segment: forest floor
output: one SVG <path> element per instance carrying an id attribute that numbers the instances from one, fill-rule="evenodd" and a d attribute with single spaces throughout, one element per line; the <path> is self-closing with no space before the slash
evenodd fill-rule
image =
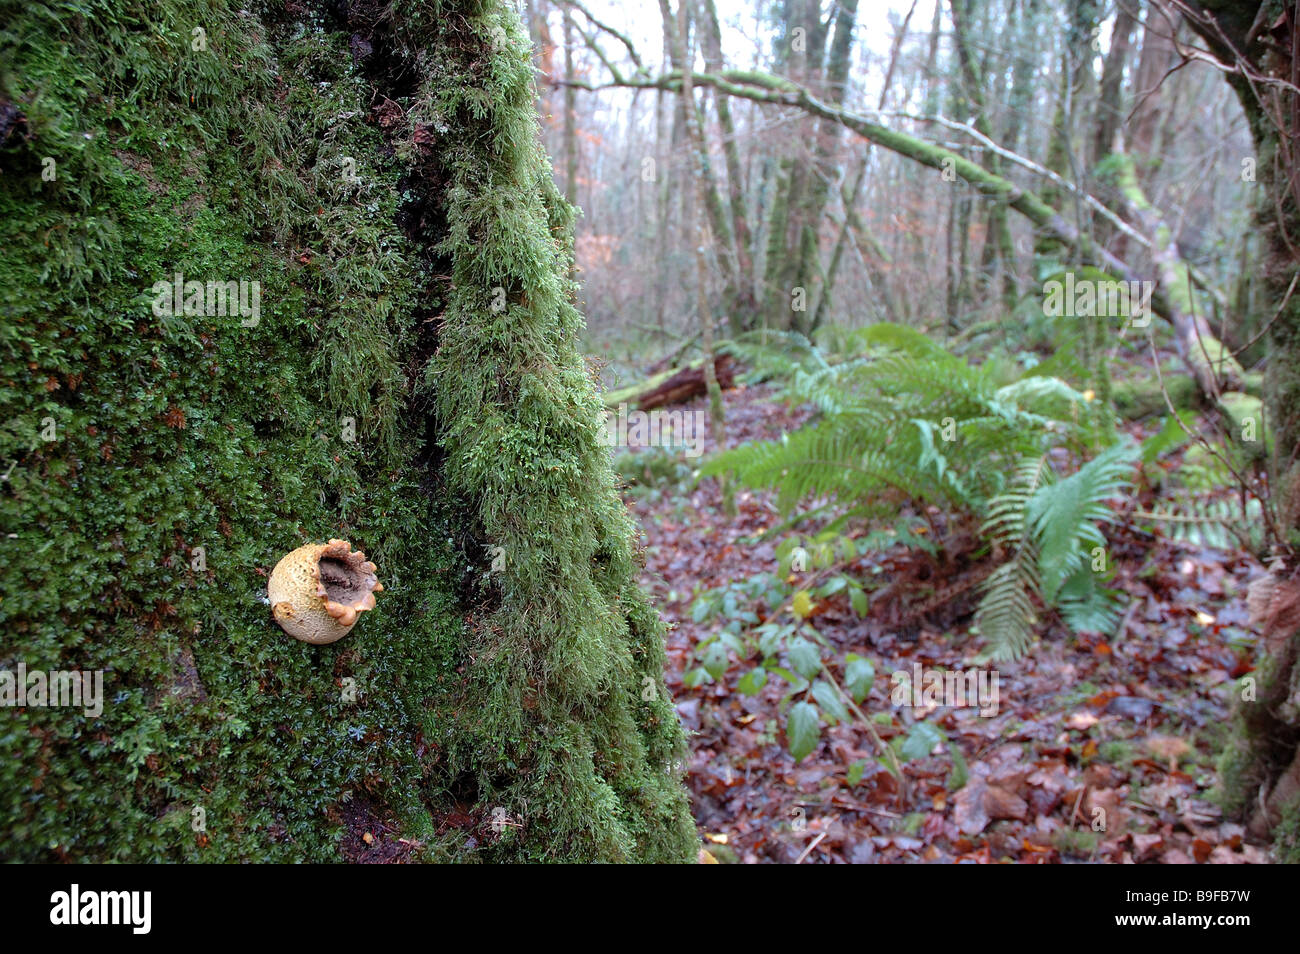
<path id="1" fill-rule="evenodd" d="M 726 863 L 1024 862 L 1268 863 L 1267 850 L 1246 842 L 1243 826 L 1223 819 L 1212 799 L 1215 755 L 1224 738 L 1236 679 L 1252 669 L 1254 639 L 1247 625 L 1245 586 L 1257 569 L 1240 553 L 1188 546 L 1121 522 L 1107 529 L 1118 573 L 1111 585 L 1131 599 L 1117 636 L 1072 636 L 1054 616 L 1041 620 L 1037 645 L 1020 661 L 999 664 L 999 707 L 990 718 L 975 709 L 891 704 L 891 674 L 898 671 L 971 668 L 980 645 L 966 633 L 988 565 L 942 565 L 902 546 L 855 561 L 847 572 L 876 586 L 865 616 L 854 614 L 845 591 L 817 601 L 810 621 L 841 662 L 849 652 L 871 659 L 877 678 L 860 708 L 884 743 L 923 719 L 941 730 L 946 741 L 902 764 L 903 786 L 879 759 L 870 731 L 856 718 L 824 728 L 815 750 L 797 763 L 787 750 L 783 709 L 791 686 L 777 677 L 751 696 L 738 691 L 735 683 L 756 663 L 729 655 L 725 673 L 694 688 L 683 684 L 697 644 L 722 624 L 716 620 L 695 623 L 691 608 L 698 593 L 777 571 L 777 537 L 756 543 L 754 538 L 783 521 L 769 494 L 738 489 L 735 517 L 727 516 L 717 480 L 694 481 L 680 468 L 677 482 L 635 483 L 624 494 L 643 529 L 647 563 L 643 579 L 669 624 L 667 681 L 690 739 L 689 785 L 695 818 L 711 858 Z M 807 419 L 810 410 L 786 408 L 761 386 L 727 392 L 726 444 L 776 437 Z M 932 610 L 925 600 L 918 615 L 903 593 L 957 592 Z"/>

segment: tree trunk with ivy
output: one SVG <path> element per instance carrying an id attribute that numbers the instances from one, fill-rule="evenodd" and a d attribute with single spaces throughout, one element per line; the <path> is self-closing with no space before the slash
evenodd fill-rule
<path id="1" fill-rule="evenodd" d="M 0 453 L 9 472 L 0 496 L 7 551 L 0 567 L 0 668 L 103 672 L 103 710 L 0 707 L 0 813 L 5 860 L 330 861 L 368 850 L 357 832 L 392 830 L 379 847 L 432 860 L 692 861 L 697 843 L 682 782 L 683 736 L 663 681 L 663 626 L 636 583 L 635 528 L 615 493 L 597 393 L 577 343 L 581 322 L 570 281 L 572 207 L 558 194 L 538 139 L 528 35 L 511 5 L 499 0 L 256 6 L 177 0 L 79 0 L 54 8 L 2 1 L 0 269 L 7 277 L 0 344 Z M 292 548 L 345 537 L 375 561 L 384 590 L 347 638 L 321 647 L 295 641 L 274 624 L 264 598 L 268 571 Z M 158 314 L 150 288 L 180 272 L 190 280 L 259 282 L 260 312 Z"/>
<path id="2" fill-rule="evenodd" d="M 1235 69 L 1227 75 L 1248 117 L 1255 146 L 1258 189 L 1257 215 L 1266 250 L 1261 277 L 1274 319 L 1270 327 L 1265 406 L 1273 436 L 1270 484 L 1277 526 L 1271 573 L 1251 585 L 1249 604 L 1260 633 L 1257 667 L 1242 684 L 1231 733 L 1220 763 L 1225 807 L 1248 822 L 1251 833 L 1272 839 L 1280 860 L 1300 863 L 1300 559 L 1300 459 L 1300 299 L 1291 288 L 1300 262 L 1300 197 L 1296 192 L 1300 163 L 1295 144 L 1300 128 L 1300 98 L 1295 87 L 1297 64 L 1290 56 L 1297 38 L 1293 11 L 1284 12 L 1276 3 L 1201 2 L 1194 4 L 1185 20 L 1215 56 Z"/>

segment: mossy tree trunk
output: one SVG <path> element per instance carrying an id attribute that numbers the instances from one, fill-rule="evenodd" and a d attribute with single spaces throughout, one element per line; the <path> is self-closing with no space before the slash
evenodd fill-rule
<path id="1" fill-rule="evenodd" d="M 1196 302 L 1190 270 L 1179 252 L 1173 230 L 1158 209 L 1151 205 L 1140 185 L 1132 157 L 1122 150 L 1113 153 L 1106 159 L 1105 176 L 1122 199 L 1131 217 L 1151 240 L 1150 256 L 1160 284 L 1165 292 L 1167 316 L 1173 326 L 1178 349 L 1204 393 L 1217 400 L 1223 392 L 1240 390 L 1244 373 L 1239 364 L 1214 333 L 1205 317 L 1206 308 Z"/>
<path id="2" fill-rule="evenodd" d="M 1274 76 L 1295 80 L 1297 66 L 1289 52 L 1296 49 L 1296 23 L 1273 4 L 1202 2 L 1194 3 L 1186 22 L 1222 61 L 1243 67 L 1228 74 L 1249 121 L 1254 142 L 1258 187 L 1257 221 L 1265 249 L 1262 277 L 1270 312 L 1277 314 L 1269 329 L 1266 405 L 1274 438 L 1271 485 L 1278 518 L 1277 549 L 1270 574 L 1251 587 L 1251 615 L 1260 628 L 1259 664 L 1243 689 L 1236 711 L 1233 732 L 1220 764 L 1226 806 L 1247 821 L 1253 834 L 1273 838 L 1280 860 L 1300 863 L 1300 559 L 1300 328 L 1300 298 L 1289 292 L 1300 261 L 1300 205 L 1296 191 L 1300 160 L 1295 151 L 1300 101 L 1294 86 L 1273 82 Z"/>
<path id="3" fill-rule="evenodd" d="M 774 195 L 769 209 L 763 281 L 764 295 L 764 326 L 808 332 L 813 314 L 809 309 L 820 281 L 819 222 L 828 193 L 822 176 L 831 176 L 826 153 L 829 127 L 807 115 L 799 118 L 796 137 L 803 154 L 781 158 L 773 183 Z M 845 85 L 827 70 L 847 69 L 847 56 L 857 3 L 842 4 L 824 18 L 819 0 L 787 0 L 779 7 L 782 32 L 775 41 L 774 70 L 810 88 L 822 89 L 824 79 L 827 97 L 834 102 L 842 101 Z M 836 30 L 829 55 L 834 62 L 828 64 L 828 41 L 832 19 Z"/>
<path id="4" fill-rule="evenodd" d="M 840 179 L 840 173 L 835 164 L 835 154 L 841 138 L 841 126 L 836 122 L 823 119 L 815 125 L 811 166 L 800 165 L 799 171 L 808 176 L 797 212 L 800 223 L 796 246 L 786 252 L 797 254 L 797 263 L 790 286 L 805 289 L 804 308 L 793 314 L 793 327 L 801 333 L 810 334 L 818 328 L 818 319 L 826 314 L 825 310 L 810 307 L 812 301 L 830 293 L 829 277 L 822 263 L 821 232 L 832 184 Z M 827 99 L 837 105 L 845 100 L 857 11 L 857 0 L 838 0 L 834 14 L 834 26 L 825 55 L 824 73 Z"/>
<path id="5" fill-rule="evenodd" d="M 992 138 L 993 134 L 985 93 L 986 76 L 975 60 L 970 41 L 970 21 L 976 10 L 965 0 L 949 0 L 954 32 L 954 42 L 958 55 L 962 85 L 969 108 L 957 115 L 970 114 L 973 118 L 973 125 L 984 136 Z M 1018 295 L 1015 277 L 1017 271 L 1009 219 L 1005 205 L 993 202 L 988 209 L 987 232 L 981 256 L 981 281 L 992 282 L 996 273 L 1000 273 L 1003 305 L 1009 314 L 1014 311 Z M 1002 175 L 1001 158 L 994 154 L 986 158 L 987 169 L 995 175 Z"/>
<path id="6" fill-rule="evenodd" d="M 1118 207 L 1114 191 L 1096 180 L 1096 164 L 1112 152 L 1116 136 L 1123 124 L 1125 110 L 1124 101 L 1124 80 L 1131 48 L 1131 39 L 1137 23 L 1135 9 L 1121 2 L 1117 8 L 1112 30 L 1112 39 L 1104 63 L 1099 95 L 1094 114 L 1093 140 L 1088 161 L 1089 185 L 1108 207 Z M 1115 231 L 1113 225 L 1102 216 L 1094 222 L 1095 239 L 1104 247 L 1112 247 Z M 1017 148 L 1009 143 L 1009 148 Z"/>
<path id="7" fill-rule="evenodd" d="M 0 496 L 7 552 L 0 564 L 0 667 L 103 672 L 103 710 L 0 707 L 0 811 L 7 860 L 332 861 L 356 812 L 389 820 L 431 860 L 693 861 L 696 841 L 681 780 L 684 739 L 663 683 L 663 626 L 636 583 L 635 529 L 615 493 L 598 396 L 576 341 L 581 325 L 569 279 L 572 217 L 539 144 L 528 34 L 505 0 L 268 5 L 257 12 L 209 0 L 86 0 L 52 7 L 2 5 L 0 112 L 19 116 L 0 145 L 0 269 L 7 277 L 0 347 L 0 451 L 10 472 Z M 291 548 L 345 536 L 377 562 L 385 590 L 349 637 L 325 647 L 296 643 L 270 620 L 265 573 Z M 173 316 L 151 309 L 151 286 L 180 272 L 194 281 L 258 281 L 260 314 L 214 312 L 203 300 Z"/>

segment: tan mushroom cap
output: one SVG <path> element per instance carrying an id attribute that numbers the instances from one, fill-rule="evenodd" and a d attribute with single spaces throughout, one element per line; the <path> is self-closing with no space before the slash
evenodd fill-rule
<path id="1" fill-rule="evenodd" d="M 268 583 L 268 596 L 274 620 L 294 638 L 317 645 L 332 643 L 347 634 L 357 622 L 361 613 L 376 606 L 374 594 L 384 590 L 376 577 L 377 567 L 360 551 L 352 551 L 349 541 L 332 539 L 326 544 L 310 544 L 296 549 L 282 558 L 273 570 Z"/>

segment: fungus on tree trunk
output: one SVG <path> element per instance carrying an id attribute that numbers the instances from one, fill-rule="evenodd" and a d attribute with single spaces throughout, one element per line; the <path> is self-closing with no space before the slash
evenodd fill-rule
<path id="1" fill-rule="evenodd" d="M 311 544 L 295 549 L 277 563 L 268 581 L 268 596 L 275 621 L 294 638 L 317 645 L 332 643 L 346 635 L 356 623 L 361 613 L 376 606 L 374 593 L 384 590 L 376 577 L 377 566 L 367 560 L 363 551 L 352 551 L 349 541 L 332 539 L 326 544 Z"/>

